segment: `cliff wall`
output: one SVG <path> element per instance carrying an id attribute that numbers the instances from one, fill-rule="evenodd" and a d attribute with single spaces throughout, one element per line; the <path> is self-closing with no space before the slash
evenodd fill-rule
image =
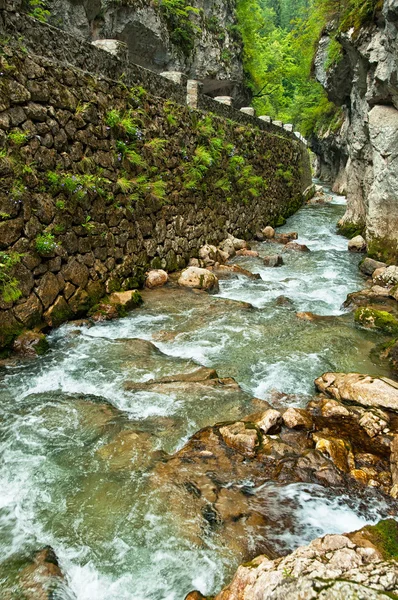
<path id="1" fill-rule="evenodd" d="M 0 32 L 3 36 L 0 60 L 0 235 L 0 347 L 6 346 L 21 329 L 43 323 L 53 327 L 70 318 L 86 314 L 103 295 L 112 291 L 140 287 L 147 268 L 159 266 L 171 271 L 184 267 L 204 243 L 218 243 L 230 233 L 249 238 L 260 228 L 294 212 L 302 203 L 302 192 L 310 180 L 308 154 L 304 145 L 287 132 L 233 110 L 229 120 L 176 102 L 182 94 L 179 86 L 133 65 L 120 82 L 100 73 L 120 70 L 120 61 L 84 42 L 34 20 L 0 10 Z M 92 72 L 83 71 L 74 65 L 83 57 Z M 162 96 L 154 94 L 157 79 Z M 69 64 L 57 57 L 61 52 Z M 236 113 L 241 122 L 232 119 Z"/>
<path id="2" fill-rule="evenodd" d="M 398 54 L 398 8 L 395 0 L 385 0 L 383 8 L 375 13 L 373 21 L 357 29 L 353 28 L 339 33 L 336 38 L 342 47 L 339 59 L 326 69 L 336 24 L 330 23 L 320 41 L 314 65 L 315 76 L 325 88 L 330 99 L 341 107 L 343 124 L 339 131 L 327 131 L 313 140 L 313 149 L 320 157 L 320 176 L 334 182 L 334 190 L 347 192 L 347 211 L 340 225 L 343 232 L 352 233 L 362 230 L 367 240 L 369 253 L 373 256 L 388 260 L 398 260 L 398 78 L 397 74 Z"/>
<path id="3" fill-rule="evenodd" d="M 130 61 L 156 72 L 169 71 L 182 71 L 190 78 L 202 80 L 204 87 L 204 91 L 216 95 L 234 95 L 237 102 L 247 103 L 248 94 L 244 87 L 244 79 L 242 61 L 242 44 L 235 15 L 235 0 L 165 0 L 161 2 L 149 2 L 144 0 L 49 0 L 48 4 L 51 13 L 50 23 L 88 41 L 109 38 L 121 40 L 127 44 Z"/>

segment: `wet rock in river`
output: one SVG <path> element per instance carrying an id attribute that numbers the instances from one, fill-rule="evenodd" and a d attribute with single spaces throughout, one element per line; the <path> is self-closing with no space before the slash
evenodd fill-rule
<path id="1" fill-rule="evenodd" d="M 375 270 L 379 268 L 384 268 L 387 266 L 386 263 L 381 262 L 373 259 L 369 257 L 365 257 L 361 262 L 359 266 L 361 272 L 365 274 L 366 275 L 372 276 Z"/>
<path id="2" fill-rule="evenodd" d="M 398 284 L 398 267 L 394 265 L 390 266 L 376 269 L 373 274 L 373 279 L 374 283 L 383 286 L 394 286 Z"/>
<path id="3" fill-rule="evenodd" d="M 298 240 L 298 233 L 296 232 L 290 232 L 286 233 L 276 233 L 274 237 L 275 241 L 282 244 L 286 244 L 294 240 Z"/>
<path id="4" fill-rule="evenodd" d="M 102 446 L 96 451 L 96 455 L 102 460 L 106 462 L 111 471 L 140 469 L 148 467 L 153 458 L 154 438 L 148 433 L 140 431 L 122 430 L 108 443 Z"/>
<path id="5" fill-rule="evenodd" d="M 274 255 L 269 255 L 264 257 L 263 260 L 264 265 L 268 267 L 276 267 L 281 266 L 284 264 L 282 255 L 276 254 Z"/>
<path id="6" fill-rule="evenodd" d="M 348 243 L 348 250 L 352 252 L 365 252 L 366 250 L 366 242 L 364 238 L 360 235 L 358 235 L 351 239 Z"/>
<path id="7" fill-rule="evenodd" d="M 258 257 L 259 255 L 260 254 L 256 251 L 247 249 L 248 248 L 244 248 L 242 249 L 237 251 L 236 254 L 238 256 L 254 257 Z"/>
<path id="8" fill-rule="evenodd" d="M 357 373 L 339 373 L 327 372 L 315 380 L 316 387 L 322 392 L 338 400 L 355 403 L 367 407 L 379 407 L 398 412 L 398 384 L 390 379 L 374 377 Z"/>
<path id="9" fill-rule="evenodd" d="M 284 247 L 282 251 L 284 252 L 286 251 L 305 252 L 310 252 L 310 249 L 304 244 L 300 244 L 296 242 L 288 242 Z"/>
<path id="10" fill-rule="evenodd" d="M 49 349 L 49 345 L 46 336 L 42 333 L 31 331 L 26 331 L 21 334 L 14 340 L 12 348 L 14 352 L 22 356 L 35 356 L 44 354 Z"/>
<path id="11" fill-rule="evenodd" d="M 377 285 L 372 286 L 372 287 L 348 294 L 347 298 L 343 304 L 343 308 L 349 308 L 353 306 L 365 306 L 369 304 L 381 304 L 384 306 L 394 308 L 394 300 L 390 296 L 390 292 L 389 288 L 384 287 Z"/>
<path id="12" fill-rule="evenodd" d="M 204 290 L 212 292 L 217 292 L 219 288 L 217 277 L 211 272 L 209 270 L 195 267 L 187 267 L 181 274 L 178 280 L 180 286 Z"/>
<path id="13" fill-rule="evenodd" d="M 245 248 L 250 249 L 249 245 L 245 240 L 237 238 L 231 235 L 228 235 L 228 239 L 230 239 L 234 247 L 235 251 L 241 250 Z"/>
<path id="14" fill-rule="evenodd" d="M 238 265 L 223 265 L 219 264 L 209 268 L 216 276 L 218 279 L 222 279 L 237 278 L 240 274 L 253 280 L 257 280 L 261 279 L 261 275 L 257 273 L 253 273 L 250 271 Z"/>
<path id="15" fill-rule="evenodd" d="M 263 413 L 259 417 L 254 420 L 256 426 L 260 429 L 263 434 L 279 433 L 281 426 L 282 422 L 282 418 L 280 413 L 276 410 L 271 408 Z"/>
<path id="16" fill-rule="evenodd" d="M 291 407 L 284 412 L 282 416 L 283 422 L 288 428 L 293 429 L 305 429 L 310 430 L 313 426 L 313 419 L 311 415 L 307 410 L 299 408 Z"/>
<path id="17" fill-rule="evenodd" d="M 376 329 L 383 333 L 393 335 L 398 335 L 398 318 L 386 311 L 378 310 L 371 307 L 360 307 L 355 312 L 355 321 L 362 326 L 371 329 Z"/>
<path id="18" fill-rule="evenodd" d="M 258 429 L 243 422 L 236 422 L 234 423 L 220 428 L 219 431 L 223 439 L 227 445 L 238 452 L 250 457 L 254 457 L 256 448 L 260 445 L 260 439 Z"/>
<path id="19" fill-rule="evenodd" d="M 266 226 L 262 231 L 263 234 L 266 239 L 271 239 L 275 237 L 275 230 L 273 227 L 269 226 Z"/>
<path id="20" fill-rule="evenodd" d="M 160 287 L 166 284 L 168 280 L 168 276 L 167 272 L 161 269 L 155 269 L 148 272 L 145 282 L 145 286 L 148 288 Z"/>
<path id="21" fill-rule="evenodd" d="M 5 600 L 13 600 L 17 598 L 22 600 L 51 600 L 54 598 L 66 597 L 66 587 L 63 574 L 59 566 L 58 560 L 54 550 L 48 546 L 28 557 L 18 556 L 13 556 L 8 559 L 10 576 L 7 572 L 6 578 L 2 578 L 2 598 Z M 75 597 L 69 589 L 67 595 L 71 600 Z M 15 574 L 14 563 L 20 567 Z"/>
<path id="22" fill-rule="evenodd" d="M 398 593 L 398 548 L 395 540 L 398 539 L 398 524 L 390 518 L 373 526 L 367 526 L 353 533 L 328 535 L 313 541 L 307 546 L 303 546 L 284 557 L 273 559 L 265 555 L 259 556 L 246 565 L 241 565 L 236 572 L 232 582 L 217 595 L 215 600 L 297 600 L 318 598 L 324 600 L 375 600 L 388 598 Z"/>

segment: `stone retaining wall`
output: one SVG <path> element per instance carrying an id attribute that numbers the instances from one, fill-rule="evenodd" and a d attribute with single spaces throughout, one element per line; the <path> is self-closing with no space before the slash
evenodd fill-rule
<path id="1" fill-rule="evenodd" d="M 309 160 L 305 147 L 297 141 L 200 111 L 147 92 L 143 87 L 106 78 L 101 71 L 107 65 L 108 55 L 88 45 L 93 56 L 105 56 L 101 69 L 90 74 L 64 62 L 32 54 L 23 39 L 14 37 L 1 45 L 0 69 L 0 347 L 6 347 L 21 330 L 45 323 L 49 327 L 58 325 L 67 319 L 84 315 L 105 295 L 113 291 L 139 287 L 148 268 L 161 267 L 171 271 L 184 267 L 204 243 L 218 243 L 230 233 L 249 239 L 261 228 L 293 213 L 302 203 L 302 191 L 310 182 Z M 55 54 L 61 58 L 57 43 L 61 32 L 45 26 Z M 174 84 L 164 80 L 163 92 Z"/>

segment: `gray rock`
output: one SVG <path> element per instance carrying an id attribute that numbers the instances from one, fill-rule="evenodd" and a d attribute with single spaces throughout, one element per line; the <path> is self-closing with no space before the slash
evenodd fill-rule
<path id="1" fill-rule="evenodd" d="M 281 255 L 277 254 L 278 255 L 272 255 L 266 256 L 263 258 L 263 262 L 265 266 L 270 267 L 275 267 L 282 266 L 284 263 L 283 258 Z"/>

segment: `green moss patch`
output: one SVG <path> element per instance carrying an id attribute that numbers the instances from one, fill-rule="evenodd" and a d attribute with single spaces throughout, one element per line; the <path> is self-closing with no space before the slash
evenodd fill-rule
<path id="1" fill-rule="evenodd" d="M 385 559 L 398 559 L 398 523 L 393 519 L 385 519 L 373 526 L 366 526 L 363 531 L 368 539 L 373 543 L 382 554 Z"/>
<path id="2" fill-rule="evenodd" d="M 354 316 L 355 322 L 367 328 L 376 329 L 384 333 L 394 335 L 398 335 L 398 319 L 389 313 L 385 311 L 376 310 L 369 307 L 361 307 L 356 310 Z"/>

